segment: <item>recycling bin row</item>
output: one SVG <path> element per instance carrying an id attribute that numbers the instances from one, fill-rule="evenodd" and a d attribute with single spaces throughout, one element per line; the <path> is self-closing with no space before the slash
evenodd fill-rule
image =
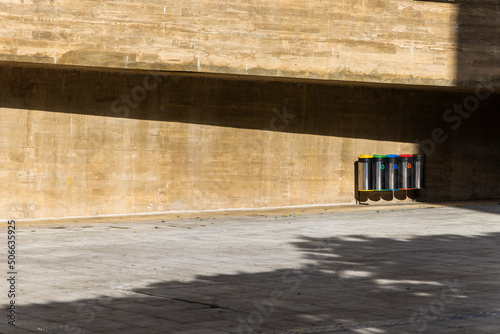
<path id="1" fill-rule="evenodd" d="M 386 155 L 360 155 L 358 158 L 358 191 L 389 191 L 404 190 L 421 189 L 425 188 L 425 181 L 424 177 L 425 167 L 425 156 L 418 154 L 414 155 L 408 154 L 394 155 L 396 154 L 390 154 Z"/>

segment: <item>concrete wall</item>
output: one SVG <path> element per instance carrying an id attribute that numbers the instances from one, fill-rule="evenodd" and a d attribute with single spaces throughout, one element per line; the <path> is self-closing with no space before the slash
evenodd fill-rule
<path id="1" fill-rule="evenodd" d="M 0 153 L 2 160 L 0 198 L 0 211 L 3 218 L 33 218 L 231 208 L 249 208 L 312 204 L 353 203 L 355 198 L 354 179 L 354 163 L 360 153 L 415 153 L 419 151 L 418 141 L 426 140 L 420 148 L 428 154 L 428 188 L 424 196 L 429 200 L 500 198 L 500 141 L 498 134 L 500 95 L 489 95 L 487 87 L 477 91 L 451 91 L 402 86 L 344 85 L 306 80 L 277 80 L 249 77 L 176 74 L 153 77 L 145 73 L 126 73 L 54 68 L 2 66 L 0 70 Z M 446 112 L 457 107 L 458 113 Z"/>
<path id="2" fill-rule="evenodd" d="M 0 61 L 7 62 L 68 65 L 127 69 L 144 69 L 256 75 L 447 86 L 474 86 L 477 81 L 494 82 L 500 88 L 500 57 L 496 50 L 499 46 L 500 12 L 500 0 L 426 1 L 400 0 L 279 0 L 225 1 L 219 0 L 141 1 L 48 0 L 44 1 L 6 0 L 0 3 Z"/>

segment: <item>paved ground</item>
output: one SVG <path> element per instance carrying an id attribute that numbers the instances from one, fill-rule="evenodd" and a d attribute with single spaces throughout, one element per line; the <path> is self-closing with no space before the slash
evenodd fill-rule
<path id="1" fill-rule="evenodd" d="M 124 221 L 111 220 L 99 223 L 17 223 L 16 327 L 8 326 L 6 315 L 0 325 L 0 333 L 201 333 L 331 333 L 343 331 L 349 333 L 500 333 L 500 205 L 495 204 L 459 207 L 435 206 L 338 209 L 321 212 L 284 211 L 262 212 L 250 216 L 212 217 L 207 213 L 202 217 Z M 0 284 L 4 315 L 8 304 L 7 241 L 5 236 L 0 248 L 5 257 L 5 277 Z"/>

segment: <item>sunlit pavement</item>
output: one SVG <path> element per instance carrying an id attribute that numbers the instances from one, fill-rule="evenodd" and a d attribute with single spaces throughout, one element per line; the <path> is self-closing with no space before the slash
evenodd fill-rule
<path id="1" fill-rule="evenodd" d="M 500 333 L 500 204 L 428 207 L 393 207 L 316 212 L 270 213 L 262 211 L 250 216 L 221 216 L 165 220 L 140 218 L 135 221 L 90 223 L 83 222 L 42 224 L 18 222 L 16 234 L 16 327 L 7 325 L 8 317 L 4 316 L 0 329 L 3 333 L 313 333 Z M 1 284 L 4 315 L 8 315 L 7 236 L 0 248 L 5 257 L 5 278 Z"/>

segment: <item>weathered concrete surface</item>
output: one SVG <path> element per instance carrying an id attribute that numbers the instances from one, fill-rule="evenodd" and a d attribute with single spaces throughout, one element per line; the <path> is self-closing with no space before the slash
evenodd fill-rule
<path id="1" fill-rule="evenodd" d="M 299 205 L 353 203 L 355 199 L 355 178 L 354 163 L 360 154 L 416 153 L 420 150 L 427 154 L 428 190 L 421 197 L 430 201 L 490 198 L 500 198 L 500 138 L 498 134 L 500 95 L 490 95 L 486 87 L 480 91 L 481 101 L 473 92 L 436 91 L 414 88 L 339 85 L 305 81 L 300 82 L 205 76 L 173 75 L 153 78 L 148 75 L 74 70 L 1 67 L 0 72 L 0 144 L 3 163 L 1 171 L 0 218 L 38 218 L 162 212 L 180 210 L 201 210 L 273 207 Z M 446 113 L 456 105 L 462 105 L 461 113 Z M 381 201 L 393 199 L 391 193 L 389 198 L 370 198 Z M 468 112 L 473 104 L 477 100 L 476 110 Z M 420 148 L 416 140 L 425 142 Z M 450 120 L 443 120 L 445 113 Z"/>
<path id="2" fill-rule="evenodd" d="M 17 330 L 0 323 L 0 332 L 7 334 L 30 333 L 39 328 L 47 333 L 220 333 L 281 333 L 297 329 L 310 329 L 300 333 L 332 333 L 331 329 L 349 329 L 341 333 L 455 333 L 497 333 L 500 325 L 500 265 L 498 257 L 500 250 L 500 204 L 463 207 L 440 207 L 405 210 L 361 207 L 362 211 L 339 211 L 310 214 L 297 211 L 286 217 L 279 214 L 238 217 L 217 216 L 176 220 L 138 220 L 126 223 L 112 220 L 98 224 L 81 223 L 57 224 L 42 227 L 29 223 L 18 223 L 18 261 Z M 6 279 L 1 279 L 0 289 L 7 292 Z M 1 242 L 0 252 L 6 255 L 6 242 Z M 1 302 L 3 310 L 6 299 L 4 295 Z"/>
<path id="3" fill-rule="evenodd" d="M 457 69 L 455 75 L 456 81 L 462 83 L 462 85 L 472 85 L 471 81 L 479 75 L 485 74 L 487 69 L 491 70 L 492 75 L 491 78 L 496 78 L 496 86 L 500 86 L 499 78 L 500 60 L 500 54 L 498 51 L 500 47 L 500 0 L 482 0 L 478 1 L 468 0 L 461 1 L 459 3 L 459 13 L 456 19 L 455 32 L 456 36 L 457 50 L 455 57 Z M 487 81 L 488 74 L 482 80 Z"/>
<path id="4" fill-rule="evenodd" d="M 453 86 L 475 85 L 475 81 L 490 82 L 500 77 L 499 56 L 495 49 L 499 46 L 499 0 L 451 1 L 374 0 L 344 1 L 307 0 L 207 1 L 133 1 L 119 0 L 115 1 L 67 0 L 39 1 L 7 0 L 0 3 L 0 61 L 45 64 L 57 64 L 127 69 L 144 69 L 256 75 L 337 80 Z"/>

